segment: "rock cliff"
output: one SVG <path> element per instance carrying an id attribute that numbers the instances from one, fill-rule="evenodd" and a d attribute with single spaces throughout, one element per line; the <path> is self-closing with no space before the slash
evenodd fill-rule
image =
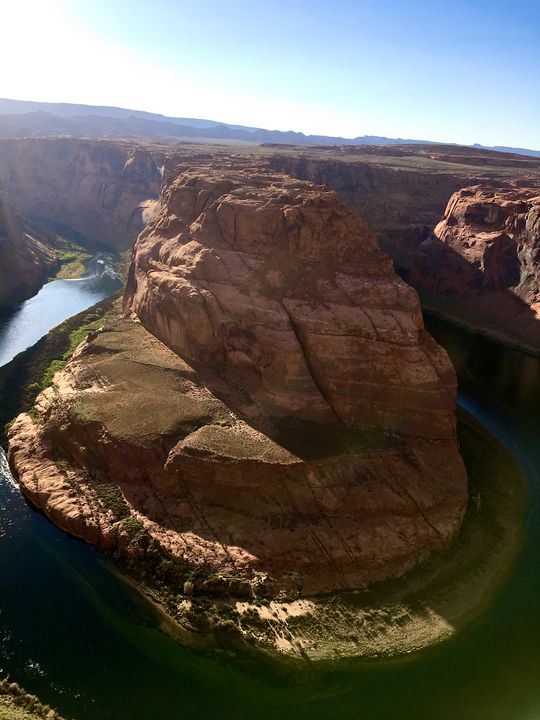
<path id="1" fill-rule="evenodd" d="M 423 293 L 426 303 L 459 319 L 463 317 L 483 331 L 499 338 L 535 351 L 540 352 L 540 187 L 523 187 L 521 183 L 497 182 L 463 188 L 450 197 L 445 213 L 432 234 L 421 243 L 409 278 Z"/>
<path id="2" fill-rule="evenodd" d="M 394 275 L 390 259 L 380 251 L 376 239 L 359 218 L 338 201 L 334 193 L 282 176 L 239 172 L 223 175 L 205 169 L 204 173 L 188 172 L 172 183 L 164 194 L 165 208 L 156 224 L 143 233 L 136 244 L 126 291 L 126 309 L 135 312 L 144 326 L 202 373 L 204 378 L 250 417 L 294 417 L 319 422 L 341 422 L 350 427 L 365 424 L 436 437 L 453 437 L 454 375 L 445 355 L 425 333 L 416 294 Z"/>
<path id="3" fill-rule="evenodd" d="M 363 222 L 327 189 L 255 168 L 222 172 L 205 168 L 181 173 L 165 188 L 160 215 L 135 244 L 125 298 L 125 321 L 116 320 L 88 338 L 37 403 L 34 416 L 20 415 L 10 429 L 10 460 L 27 495 L 63 528 L 105 548 L 133 554 L 138 549 L 130 534 L 134 521 L 166 555 L 180 565 L 207 572 L 202 589 L 232 581 L 268 592 L 319 593 L 362 586 L 402 572 L 456 536 L 467 505 L 467 480 L 455 437 L 455 377 L 449 358 L 424 330 L 417 295 L 394 274 L 390 261 Z"/>
<path id="4" fill-rule="evenodd" d="M 155 158 L 148 149 L 125 142 L 94 141 L 66 138 L 27 138 L 0 140 L 0 180 L 13 202 L 16 212 L 32 219 L 52 221 L 77 231 L 96 243 L 118 249 L 130 247 L 154 209 L 160 191 L 161 177 Z"/>
<path id="5" fill-rule="evenodd" d="M 296 177 L 331 186 L 348 206 L 361 214 L 376 233 L 383 249 L 390 254 L 400 275 L 419 291 L 423 305 L 485 334 L 535 352 L 540 352 L 540 331 L 536 316 L 538 263 L 536 251 L 538 232 L 534 222 L 540 185 L 540 164 L 537 159 L 470 148 L 427 146 L 413 146 L 340 148 L 342 157 L 327 158 L 322 151 L 317 155 L 283 153 L 268 157 L 268 166 Z"/>
<path id="6" fill-rule="evenodd" d="M 378 164 L 376 155 L 371 162 L 355 161 L 354 152 L 350 151 L 341 158 L 324 158 L 311 157 L 306 154 L 298 155 L 276 155 L 268 159 L 269 168 L 275 171 L 284 172 L 294 177 L 329 187 L 338 193 L 339 198 L 353 210 L 363 217 L 381 241 L 387 244 L 399 233 L 416 232 L 427 228 L 431 229 L 440 217 L 451 194 L 459 189 L 465 183 L 456 173 L 442 173 L 433 168 L 402 169 Z"/>
<path id="7" fill-rule="evenodd" d="M 305 154 L 285 155 L 277 154 L 268 158 L 268 167 L 295 177 L 332 188 L 346 205 L 361 216 L 375 233 L 382 249 L 390 255 L 398 272 L 406 271 L 415 261 L 419 243 L 429 236 L 442 215 L 450 195 L 471 181 L 446 168 L 442 173 L 438 163 L 426 164 L 424 157 L 406 156 L 410 163 L 402 168 L 399 163 L 402 159 L 399 146 L 393 149 L 373 147 L 368 154 L 367 148 L 358 148 L 357 152 L 350 148 L 345 149 L 341 157 L 319 157 Z"/>
<path id="8" fill-rule="evenodd" d="M 14 213 L 4 194 L 0 188 L 0 306 L 13 304 L 29 296 L 36 291 L 58 264 L 56 253 L 41 238 L 38 229 L 32 226 Z"/>

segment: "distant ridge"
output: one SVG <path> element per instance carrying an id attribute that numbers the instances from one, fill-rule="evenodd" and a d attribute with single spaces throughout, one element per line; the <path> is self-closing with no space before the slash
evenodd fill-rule
<path id="1" fill-rule="evenodd" d="M 63 134 L 88 137 L 142 137 L 167 140 L 196 139 L 232 141 L 256 144 L 267 143 L 306 145 L 351 145 L 440 144 L 440 142 L 369 135 L 346 138 L 337 136 L 307 135 L 301 132 L 270 130 L 197 118 L 170 117 L 160 114 L 117 107 L 0 99 L 0 137 L 11 137 L 50 134 Z M 499 146 L 485 146 L 476 143 L 473 147 L 536 157 L 540 157 L 540 150 Z"/>

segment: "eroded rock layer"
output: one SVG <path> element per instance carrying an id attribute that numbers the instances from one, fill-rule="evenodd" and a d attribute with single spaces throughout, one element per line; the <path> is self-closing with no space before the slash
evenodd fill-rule
<path id="1" fill-rule="evenodd" d="M 126 321 L 116 321 L 89 338 L 38 401 L 34 417 L 20 415 L 10 430 L 10 457 L 26 494 L 65 530 L 107 548 L 136 553 L 126 523 L 135 519 L 169 557 L 190 568 L 202 567 L 219 578 L 235 577 L 252 586 L 262 582 L 270 592 L 317 593 L 360 586 L 403 572 L 457 535 L 467 502 L 467 483 L 455 436 L 455 377 L 448 357 L 424 330 L 417 297 L 394 273 L 391 264 L 366 226 L 327 189 L 254 169 L 221 173 L 207 169 L 183 173 L 166 187 L 160 216 L 135 244 L 125 300 Z M 112 486 L 122 490 L 122 516 L 95 498 Z"/>
<path id="2" fill-rule="evenodd" d="M 540 332 L 536 318 L 534 280 L 537 274 L 536 243 L 532 220 L 525 219 L 529 212 L 534 213 L 534 196 L 539 196 L 539 159 L 463 147 L 430 145 L 410 146 L 335 148 L 331 157 L 322 149 L 317 153 L 281 153 L 268 158 L 268 166 L 306 180 L 330 186 L 348 206 L 361 214 L 376 233 L 383 249 L 390 254 L 400 275 L 420 292 L 422 304 L 453 320 L 501 340 L 540 353 Z M 528 228 L 512 225 L 519 214 Z M 493 210 L 483 212 L 489 204 Z"/>
<path id="3" fill-rule="evenodd" d="M 126 312 L 135 312 L 146 328 L 198 369 L 217 392 L 251 418 L 292 417 L 327 423 L 340 422 L 349 427 L 371 425 L 408 433 L 444 438 L 454 438 L 455 375 L 447 356 L 424 330 L 416 293 L 394 274 L 391 263 L 361 219 L 340 203 L 332 192 L 283 176 L 234 171 L 226 175 L 207 171 L 184 173 L 164 191 L 164 208 L 156 224 L 142 234 L 136 245 L 126 291 Z"/>

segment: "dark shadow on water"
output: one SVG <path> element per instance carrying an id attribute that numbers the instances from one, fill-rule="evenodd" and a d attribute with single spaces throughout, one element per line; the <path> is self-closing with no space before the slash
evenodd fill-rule
<path id="1" fill-rule="evenodd" d="M 474 264 L 436 237 L 426 227 L 425 232 L 416 234 L 405 256 L 401 252 L 401 240 L 400 233 L 390 240 L 385 248 L 390 255 L 400 258 L 396 263 L 396 269 L 403 279 L 418 291 L 423 305 L 481 332 L 531 352 L 540 353 L 540 322 L 528 304 L 511 290 L 520 282 L 520 261 L 517 254 L 518 246 L 512 239 L 502 239 L 498 248 L 495 243 L 485 251 L 483 269 Z"/>

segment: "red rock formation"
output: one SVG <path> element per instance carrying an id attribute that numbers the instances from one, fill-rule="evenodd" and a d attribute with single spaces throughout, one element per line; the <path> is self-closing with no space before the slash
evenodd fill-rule
<path id="1" fill-rule="evenodd" d="M 540 187 L 527 188 L 515 183 L 498 183 L 466 187 L 451 197 L 443 217 L 434 230 L 433 235 L 421 244 L 410 278 L 415 285 L 426 292 L 426 298 L 437 308 L 440 303 L 450 312 L 463 317 L 480 329 L 501 338 L 540 351 Z"/>
<path id="2" fill-rule="evenodd" d="M 132 514 L 167 555 L 188 567 L 202 567 L 221 576 L 229 574 L 279 590 L 316 593 L 356 587 L 400 573 L 456 536 L 466 507 L 467 483 L 455 436 L 455 377 L 448 357 L 424 330 L 416 294 L 394 275 L 391 264 L 366 226 L 328 190 L 256 170 L 220 173 L 208 169 L 181 174 L 165 190 L 161 214 L 135 245 L 124 307 L 171 350 L 133 321 L 119 322 L 90 338 L 36 404 L 38 420 L 22 414 L 10 428 L 10 459 L 28 496 L 62 527 L 101 546 L 134 553 L 123 519 L 96 507 L 92 487 L 110 484 L 120 487 Z M 87 468 L 93 480 L 90 484 L 80 469 Z"/>
<path id="3" fill-rule="evenodd" d="M 56 254 L 39 236 L 38 232 L 16 216 L 0 189 L 0 305 L 13 304 L 27 297 L 37 290 L 58 263 Z"/>
<path id="4" fill-rule="evenodd" d="M 337 200 L 334 193 L 286 177 L 237 173 L 224 176 L 206 171 L 183 174 L 167 188 L 159 221 L 140 236 L 135 248 L 126 293 L 126 310 L 135 312 L 147 329 L 202 372 L 208 382 L 249 416 L 295 417 L 321 422 L 343 422 L 346 426 L 374 425 L 409 433 L 446 438 L 454 436 L 455 377 L 447 357 L 424 330 L 416 293 L 394 274 L 389 258 L 380 251 L 376 239 L 360 219 Z"/>
<path id="5" fill-rule="evenodd" d="M 0 141 L 0 179 L 13 201 L 15 209 L 19 214 L 29 217 L 49 220 L 74 229 L 93 241 L 117 249 L 129 248 L 152 211 L 160 192 L 161 176 L 153 156 L 147 149 L 123 142 L 93 141 L 65 138 L 26 138 Z"/>
<path id="6" fill-rule="evenodd" d="M 340 159 L 319 158 L 306 155 L 276 155 L 268 158 L 267 162 L 270 169 L 288 174 L 294 177 L 328 187 L 337 192 L 340 199 L 352 209 L 363 217 L 393 258 L 406 254 L 407 249 L 403 245 L 403 239 L 409 235 L 413 239 L 427 227 L 431 229 L 440 217 L 451 194 L 463 186 L 465 180 L 452 173 L 443 173 L 436 167 L 425 167 L 419 162 L 417 168 L 404 169 L 377 165 L 378 155 L 395 155 L 399 150 L 374 146 L 368 149 L 376 156 L 368 162 L 355 161 L 355 151 L 350 147 Z M 358 148 L 365 152 L 368 148 Z"/>
<path id="7" fill-rule="evenodd" d="M 538 195 L 540 164 L 539 159 L 480 149 L 430 145 L 387 147 L 334 148 L 331 153 L 342 153 L 339 159 L 328 157 L 329 151 L 278 154 L 267 158 L 269 168 L 331 187 L 348 206 L 361 214 L 376 233 L 383 249 L 390 254 L 399 273 L 421 293 L 422 303 L 447 317 L 502 340 L 524 347 L 536 353 L 540 352 L 540 337 L 536 313 L 536 241 L 533 219 L 525 220 L 533 206 L 519 208 L 521 201 L 527 203 Z M 520 215 L 528 228 L 512 227 L 512 215 Z M 487 205 L 493 205 L 494 217 L 484 213 Z M 432 233 L 444 214 L 443 225 Z"/>

